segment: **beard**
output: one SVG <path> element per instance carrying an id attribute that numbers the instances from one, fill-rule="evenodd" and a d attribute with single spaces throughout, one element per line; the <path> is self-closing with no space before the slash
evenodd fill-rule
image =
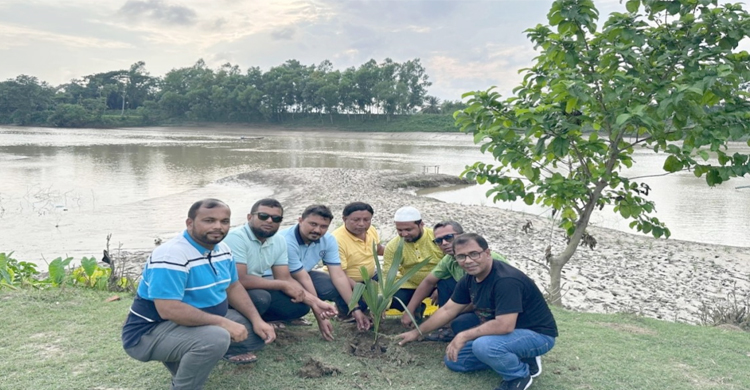
<path id="1" fill-rule="evenodd" d="M 270 231 L 265 231 L 256 227 L 251 225 L 250 228 L 254 235 L 259 239 L 264 239 L 269 238 L 275 235 L 278 230 L 278 228 L 274 229 Z"/>
<path id="2" fill-rule="evenodd" d="M 420 229 L 420 231 L 418 235 L 412 238 L 405 238 L 404 241 L 412 243 L 417 242 L 423 235 L 423 230 Z"/>

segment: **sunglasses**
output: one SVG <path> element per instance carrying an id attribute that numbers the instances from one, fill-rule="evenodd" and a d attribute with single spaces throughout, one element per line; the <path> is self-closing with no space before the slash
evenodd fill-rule
<path id="1" fill-rule="evenodd" d="M 441 245 L 443 242 L 444 241 L 448 243 L 451 243 L 453 240 L 455 236 L 455 234 L 447 234 L 447 235 L 440 237 L 434 239 L 433 242 L 438 245 Z"/>
<path id="2" fill-rule="evenodd" d="M 267 213 L 261 212 L 255 212 L 257 213 L 253 213 L 253 215 L 256 215 L 260 220 L 265 221 L 269 219 L 270 218 L 274 223 L 278 223 L 282 222 L 283 218 L 283 216 L 273 216 Z"/>
<path id="3" fill-rule="evenodd" d="M 478 260 L 483 252 L 472 251 L 467 254 L 461 254 L 455 255 L 455 260 L 459 262 L 463 262 L 464 261 L 468 258 L 472 260 Z"/>

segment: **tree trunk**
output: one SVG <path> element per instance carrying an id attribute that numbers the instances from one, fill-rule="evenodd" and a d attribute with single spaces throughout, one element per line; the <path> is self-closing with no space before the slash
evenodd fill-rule
<path id="1" fill-rule="evenodd" d="M 561 273 L 564 266 L 570 258 L 570 255 L 567 259 L 560 256 L 558 256 L 551 259 L 549 272 L 550 276 L 549 299 L 549 303 L 554 306 L 563 307 L 561 289 Z"/>

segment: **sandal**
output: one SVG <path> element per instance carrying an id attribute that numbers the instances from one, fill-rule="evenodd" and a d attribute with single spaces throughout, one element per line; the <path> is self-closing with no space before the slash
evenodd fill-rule
<path id="1" fill-rule="evenodd" d="M 240 365 L 252 363 L 258 360 L 257 356 L 250 352 L 246 353 L 232 356 L 224 355 L 223 360 L 229 363 Z"/>
<path id="2" fill-rule="evenodd" d="M 299 318 L 291 320 L 285 321 L 286 324 L 290 326 L 312 326 L 313 324 L 309 321 L 304 318 Z"/>
<path id="3" fill-rule="evenodd" d="M 286 327 L 285 323 L 282 321 L 271 321 L 268 323 L 272 325 L 274 329 L 285 329 Z"/>

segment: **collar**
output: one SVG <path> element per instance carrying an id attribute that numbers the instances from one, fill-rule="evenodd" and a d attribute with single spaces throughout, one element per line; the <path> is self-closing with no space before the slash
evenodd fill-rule
<path id="1" fill-rule="evenodd" d="M 321 236 L 321 239 L 316 240 L 311 242 L 310 244 L 306 244 L 300 233 L 299 228 L 299 224 L 294 225 L 294 232 L 296 240 L 299 246 L 300 245 L 308 245 L 317 244 L 319 243 L 323 236 Z"/>
<path id="2" fill-rule="evenodd" d="M 210 250 L 197 243 L 190 235 L 187 231 L 188 230 L 184 230 L 183 235 L 184 238 L 197 250 L 202 254 L 206 255 L 209 253 L 213 252 L 213 250 Z"/>

